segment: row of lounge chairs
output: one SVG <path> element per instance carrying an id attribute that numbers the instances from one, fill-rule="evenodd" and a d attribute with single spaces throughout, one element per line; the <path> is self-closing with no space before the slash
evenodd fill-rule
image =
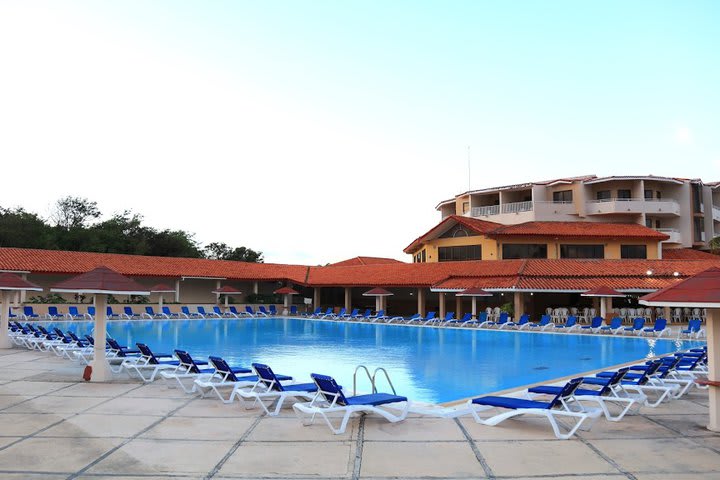
<path id="1" fill-rule="evenodd" d="M 157 312 L 153 306 L 144 306 L 144 312 L 137 312 L 130 306 L 123 307 L 122 313 L 115 312 L 112 306 L 106 306 L 106 314 L 108 319 L 135 319 L 146 318 L 151 319 L 228 318 L 277 316 L 278 312 L 274 304 L 267 307 L 260 305 L 257 311 L 250 306 L 246 306 L 244 311 L 239 311 L 234 305 L 223 311 L 220 306 L 213 306 L 212 311 L 208 311 L 202 306 L 197 306 L 193 312 L 188 306 L 181 306 L 179 312 L 173 312 L 169 306 L 164 306 Z M 16 314 L 10 310 L 10 319 L 21 318 L 26 321 L 47 319 L 48 320 L 93 320 L 96 311 L 94 306 L 88 306 L 86 312 L 80 312 L 77 306 L 70 306 L 67 313 L 62 312 L 55 306 L 49 306 L 47 315 L 42 315 L 35 313 L 32 306 L 23 306 L 22 313 Z M 297 314 L 297 306 L 291 307 L 291 313 Z"/>
<path id="2" fill-rule="evenodd" d="M 411 410 L 412 402 L 401 395 L 374 392 L 366 395 L 349 395 L 332 377 L 314 373 L 310 375 L 312 382 L 296 383 L 292 377 L 275 373 L 267 364 L 253 363 L 250 368 L 232 367 L 220 357 L 210 356 L 207 362 L 194 360 L 188 352 L 177 349 L 171 354 L 153 352 L 146 344 L 136 343 L 137 349 L 128 349 L 109 337 L 106 349 L 113 373 L 124 371 L 149 383 L 162 376 L 168 386 L 182 388 L 186 393 L 217 397 L 225 403 L 232 403 L 237 399 L 248 408 L 260 406 L 267 415 L 277 415 L 287 399 L 296 399 L 293 409 L 307 426 L 320 416 L 335 434 L 344 432 L 352 415 L 356 413 L 376 413 L 394 423 L 403 420 Z M 603 414 L 608 421 L 620 421 L 625 415 L 636 411 L 642 406 L 653 407 L 686 394 L 692 386 L 705 389 L 695 381 L 707 378 L 707 347 L 702 347 L 654 359 L 642 364 L 599 373 L 594 376 L 573 378 L 563 385 L 545 385 L 533 387 L 524 392 L 522 397 L 498 396 L 484 396 L 468 400 L 465 410 L 456 414 L 471 414 L 477 423 L 492 426 L 520 415 L 546 417 L 558 439 L 570 439 L 578 429 L 589 429 Z M 81 341 L 71 332 L 63 332 L 56 328 L 50 333 L 40 325 L 20 324 L 14 321 L 11 325 L 11 337 L 16 344 L 39 350 L 52 351 L 57 355 L 88 363 L 92 360 L 93 344 L 91 335 Z M 340 424 L 336 427 L 332 422 L 336 413 L 341 414 Z"/>
<path id="3" fill-rule="evenodd" d="M 317 309 L 306 317 L 319 319 L 392 323 L 444 326 L 528 330 L 585 333 L 591 333 L 651 336 L 659 337 L 672 335 L 673 330 L 669 327 L 666 318 L 657 318 L 653 325 L 647 326 L 645 317 L 638 317 L 634 319 L 632 325 L 624 325 L 622 317 L 613 317 L 608 325 L 601 316 L 596 316 L 586 325 L 579 324 L 577 317 L 570 315 L 564 323 L 554 323 L 550 314 L 543 314 L 538 322 L 532 322 L 528 314 L 522 314 L 517 321 L 513 321 L 507 312 L 501 312 L 495 320 L 484 311 L 476 319 L 468 312 L 461 319 L 456 319 L 454 312 L 447 312 L 444 318 L 437 317 L 435 312 L 429 312 L 425 317 L 418 313 L 410 317 L 396 316 L 388 316 L 383 309 L 374 314 L 371 309 L 366 309 L 364 313 L 355 308 L 349 315 L 343 307 L 335 314 L 334 309 L 328 308 L 327 310 Z M 692 319 L 686 329 L 678 328 L 678 337 L 695 338 L 701 338 L 706 334 L 700 319 Z"/>

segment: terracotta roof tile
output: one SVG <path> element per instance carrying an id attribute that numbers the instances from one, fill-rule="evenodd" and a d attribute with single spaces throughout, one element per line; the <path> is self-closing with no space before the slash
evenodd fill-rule
<path id="1" fill-rule="evenodd" d="M 473 232 L 481 235 L 486 234 L 504 225 L 501 224 L 477 219 L 469 217 L 455 215 L 451 215 L 444 219 L 427 232 L 415 240 L 403 250 L 406 253 L 412 254 L 429 238 L 433 237 L 442 233 L 451 227 L 456 224 L 461 224 Z"/>
<path id="2" fill-rule="evenodd" d="M 407 263 L 394 259 L 390 258 L 378 257 L 358 256 L 353 258 L 338 262 L 327 265 L 328 266 L 348 266 L 367 265 L 384 264 Z"/>
<path id="3" fill-rule="evenodd" d="M 672 260 L 701 260 L 705 259 L 710 260 L 716 260 L 720 259 L 720 256 L 707 252 L 690 248 L 676 248 L 674 249 L 663 249 L 662 254 L 663 259 Z"/>
<path id="4" fill-rule="evenodd" d="M 488 236 L 493 237 L 522 236 L 546 236 L 572 238 L 635 238 L 664 240 L 670 237 L 667 235 L 641 225 L 635 224 L 588 222 L 527 222 L 519 224 L 503 226 L 489 232 Z"/>
<path id="5" fill-rule="evenodd" d="M 671 306 L 679 304 L 689 306 L 696 306 L 712 308 L 718 308 L 720 305 L 720 268 L 714 267 L 701 272 L 694 276 L 663 290 L 652 293 L 641 298 L 642 303 L 646 302 L 651 305 L 667 305 Z"/>

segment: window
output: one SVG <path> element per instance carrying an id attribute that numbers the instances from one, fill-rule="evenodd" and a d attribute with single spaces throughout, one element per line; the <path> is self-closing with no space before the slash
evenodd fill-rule
<path id="1" fill-rule="evenodd" d="M 463 202 L 462 205 L 462 213 L 465 214 L 470 210 L 470 206 L 469 202 Z"/>
<path id="2" fill-rule="evenodd" d="M 469 245 L 467 246 L 441 247 L 438 248 L 439 260 L 440 262 L 474 260 L 481 260 L 481 245 Z"/>
<path id="3" fill-rule="evenodd" d="M 547 244 L 502 244 L 502 259 L 523 259 L 536 258 L 547 259 Z"/>
<path id="4" fill-rule="evenodd" d="M 621 245 L 621 259 L 647 259 L 647 249 L 646 245 Z"/>
<path id="5" fill-rule="evenodd" d="M 573 201 L 573 194 L 572 190 L 565 190 L 563 191 L 559 191 L 553 192 L 553 203 L 569 203 Z"/>
<path id="6" fill-rule="evenodd" d="M 631 190 L 627 189 L 618 189 L 617 192 L 617 198 L 620 199 L 630 199 L 631 197 Z"/>
<path id="7" fill-rule="evenodd" d="M 611 191 L 609 190 L 603 190 L 601 191 L 597 191 L 596 195 L 596 199 L 599 200 L 610 200 L 611 198 Z"/>
<path id="8" fill-rule="evenodd" d="M 653 220 L 650 218 L 646 218 L 645 225 L 648 228 L 653 228 Z"/>
<path id="9" fill-rule="evenodd" d="M 425 263 L 426 261 L 426 251 L 423 249 L 421 252 L 421 263 Z"/>
<path id="10" fill-rule="evenodd" d="M 695 243 L 704 242 L 704 217 L 693 217 L 693 221 L 694 241 Z"/>
<path id="11" fill-rule="evenodd" d="M 644 198 L 647 200 L 652 200 L 653 198 L 653 190 L 649 189 L 645 189 L 644 192 Z"/>
<path id="12" fill-rule="evenodd" d="M 451 238 L 472 236 L 476 236 L 477 234 L 466 229 L 460 224 L 457 224 L 451 228 L 438 237 L 441 238 Z"/>
<path id="13" fill-rule="evenodd" d="M 560 245 L 560 254 L 561 258 L 565 259 L 598 258 L 600 259 L 604 258 L 604 245 Z"/>
<path id="14" fill-rule="evenodd" d="M 697 183 L 693 183 L 691 187 L 692 195 L 693 209 L 693 213 L 703 213 L 703 207 L 702 190 L 701 185 Z"/>
<path id="15" fill-rule="evenodd" d="M 661 191 L 656 191 L 656 196 L 657 200 L 660 200 L 662 198 L 662 194 Z"/>

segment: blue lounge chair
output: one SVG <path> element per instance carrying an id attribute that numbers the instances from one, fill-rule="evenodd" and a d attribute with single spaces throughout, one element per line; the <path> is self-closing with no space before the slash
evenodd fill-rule
<path id="1" fill-rule="evenodd" d="M 223 358 L 210 355 L 209 359 L 215 370 L 215 375 L 206 379 L 195 379 L 195 387 L 203 397 L 212 392 L 224 403 L 232 403 L 241 388 L 245 388 L 252 387 L 258 380 L 258 375 L 248 375 L 238 376 L 237 373 L 252 373 L 252 370 L 245 368 L 231 368 Z M 276 376 L 282 381 L 290 381 L 293 377 L 281 375 Z M 221 390 L 231 390 L 226 398 L 221 391 Z"/>
<path id="2" fill-rule="evenodd" d="M 647 327 L 642 330 L 643 335 L 650 335 L 660 337 L 666 334 L 671 335 L 671 329 L 667 327 L 667 319 L 660 317 L 655 320 L 653 327 Z"/>
<path id="3" fill-rule="evenodd" d="M 120 314 L 114 312 L 113 308 L 111 306 L 107 306 L 106 309 L 106 315 L 107 319 L 118 319 L 122 318 Z"/>
<path id="4" fill-rule="evenodd" d="M 68 308 L 68 317 L 72 320 L 78 320 L 85 319 L 87 315 L 88 314 L 81 314 L 79 311 L 77 306 L 71 306 L 69 307 Z"/>
<path id="5" fill-rule="evenodd" d="M 489 327 L 493 327 L 502 328 L 509 320 L 509 314 L 506 312 L 501 312 L 499 316 L 497 321 L 487 321 L 484 326 Z"/>
<path id="6" fill-rule="evenodd" d="M 56 306 L 49 306 L 48 309 L 48 318 L 52 320 L 62 320 L 65 318 L 65 314 L 61 313 Z"/>
<path id="7" fill-rule="evenodd" d="M 371 316 L 370 318 L 372 318 L 371 323 L 375 323 L 379 321 L 386 321 L 390 319 L 390 317 L 386 315 L 384 310 L 379 310 L 375 316 Z"/>
<path id="8" fill-rule="evenodd" d="M 23 308 L 23 312 L 22 316 L 25 321 L 32 320 L 30 319 L 35 319 L 35 320 L 39 319 L 39 315 L 35 313 L 32 306 L 24 306 Z"/>
<path id="9" fill-rule="evenodd" d="M 546 417 L 558 439 L 569 439 L 582 425 L 588 419 L 594 420 L 600 416 L 601 410 L 583 411 L 572 411 L 569 406 L 573 396 L 583 379 L 579 378 L 574 378 L 561 388 L 551 401 L 547 402 L 510 397 L 494 396 L 486 396 L 472 399 L 468 401 L 467 405 L 476 422 L 485 425 L 494 426 L 509 418 L 521 415 L 534 415 Z M 511 410 L 488 418 L 483 418 L 477 413 L 496 407 Z M 575 422 L 566 432 L 562 431 L 558 422 L 559 418 Z"/>
<path id="10" fill-rule="evenodd" d="M 265 317 L 269 317 L 270 316 L 268 311 L 263 304 L 258 307 L 258 315 L 261 315 Z"/>
<path id="11" fill-rule="evenodd" d="M 547 328 L 551 328 L 556 325 L 551 321 L 551 316 L 547 314 L 543 314 L 540 319 L 540 322 L 537 323 L 533 322 L 528 322 L 525 327 L 530 330 L 537 329 L 544 332 Z"/>
<path id="12" fill-rule="evenodd" d="M 251 389 L 247 390 L 241 389 L 237 391 L 237 396 L 242 399 L 247 400 L 254 400 L 248 409 L 259 403 L 267 415 L 274 416 L 279 413 L 286 398 L 290 398 L 303 399 L 308 401 L 313 399 L 317 391 L 317 385 L 314 383 L 290 384 L 283 384 L 276 374 L 272 370 L 268 365 L 253 362 L 252 367 L 258 379 Z M 269 409 L 274 402 L 276 407 L 272 410 Z M 268 399 L 269 403 L 265 404 Z"/>
<path id="13" fill-rule="evenodd" d="M 188 306 L 181 306 L 181 312 L 184 317 L 188 319 L 192 319 L 190 318 L 196 319 L 203 318 L 196 312 L 192 312 L 190 311 Z"/>
<path id="14" fill-rule="evenodd" d="M 688 329 L 681 329 L 679 332 L 679 337 L 694 338 L 700 338 L 702 330 L 701 323 L 702 325 L 702 319 L 691 319 L 688 323 Z"/>
<path id="15" fill-rule="evenodd" d="M 464 325 L 473 318 L 471 313 L 465 313 L 462 318 L 458 319 L 451 318 L 450 320 L 446 320 L 443 324 L 445 326 L 456 324 Z"/>
<path id="16" fill-rule="evenodd" d="M 178 319 L 182 316 L 178 313 L 172 312 L 168 306 L 163 306 L 161 310 L 165 317 L 171 319 Z"/>
<path id="17" fill-rule="evenodd" d="M 558 331 L 570 332 L 578 328 L 577 317 L 570 315 L 567 319 L 565 324 L 561 325 L 554 325 L 553 328 Z"/>
<path id="18" fill-rule="evenodd" d="M 462 326 L 474 326 L 478 327 L 483 326 L 487 323 L 488 319 L 488 315 L 487 312 L 482 312 L 474 319 L 469 320 Z"/>
<path id="19" fill-rule="evenodd" d="M 197 306 L 196 308 L 196 312 L 199 318 L 208 318 L 209 314 L 206 311 L 203 306 Z"/>
<path id="20" fill-rule="evenodd" d="M 638 317 L 633 320 L 633 326 L 625 327 L 621 330 L 623 334 L 630 334 L 628 333 L 638 334 L 642 333 L 644 326 L 645 318 L 641 317 Z"/>
<path id="21" fill-rule="evenodd" d="M 235 318 L 239 318 L 246 314 L 243 312 L 238 311 L 236 307 L 234 306 L 229 306 L 229 313 L 235 316 Z"/>
<path id="22" fill-rule="evenodd" d="M 274 305 L 269 305 L 269 308 L 268 306 L 270 316 L 278 316 L 278 313 L 275 305 L 273 304 Z"/>
<path id="23" fill-rule="evenodd" d="M 604 325 L 599 328 L 600 333 L 611 333 L 615 335 L 621 331 L 623 327 L 622 326 L 622 318 L 617 316 L 613 318 L 612 317 L 610 325 Z"/>
<path id="24" fill-rule="evenodd" d="M 640 403 L 638 397 L 622 397 L 617 395 L 616 389 L 620 384 L 629 371 L 629 367 L 624 367 L 615 372 L 607 378 L 607 382 L 604 385 L 588 384 L 601 387 L 599 389 L 585 388 L 578 388 L 572 395 L 571 400 L 581 403 L 585 401 L 590 401 L 598 404 L 605 416 L 607 420 L 615 422 L 620 420 L 634 407 L 639 409 Z M 556 395 L 560 393 L 563 387 L 559 386 L 540 386 L 527 389 L 529 395 L 535 394 Z M 619 414 L 614 415 L 611 413 L 608 404 L 620 404 L 622 409 Z"/>
<path id="25" fill-rule="evenodd" d="M 428 315 L 428 316 L 423 323 L 424 325 L 435 324 L 440 324 L 440 323 L 448 321 L 454 318 L 454 312 L 446 312 L 446 314 L 444 318 L 440 318 L 433 315 L 432 316 Z"/>
<path id="26" fill-rule="evenodd" d="M 644 397 L 644 405 L 652 408 L 657 407 L 660 403 L 668 398 L 671 394 L 676 393 L 679 389 L 679 385 L 668 386 L 657 384 L 653 384 L 651 380 L 658 372 L 663 362 L 659 360 L 655 360 L 650 363 L 645 371 L 636 377 L 630 378 L 629 374 L 620 382 L 620 388 L 627 393 L 634 392 Z M 594 380 L 590 378 L 584 379 L 584 383 L 590 383 L 597 384 L 607 379 L 607 376 L 614 372 L 602 372 L 596 376 L 598 380 Z M 650 393 L 659 394 L 655 401 L 650 401 L 649 396 Z"/>
<path id="27" fill-rule="evenodd" d="M 126 307 L 123 307 L 123 316 L 128 319 L 140 318 L 141 316 L 133 311 L 132 307 L 128 306 L 124 306 Z"/>
<path id="28" fill-rule="evenodd" d="M 334 308 L 328 308 L 325 313 L 321 316 L 318 318 L 325 319 L 327 318 L 332 319 L 337 318 L 337 316 L 334 312 Z M 343 310 L 343 315 L 345 312 L 343 308 Z"/>
<path id="29" fill-rule="evenodd" d="M 290 308 L 290 312 L 289 310 L 290 315 L 295 316 L 299 315 L 298 314 L 298 309 L 296 305 L 291 305 Z"/>
<path id="30" fill-rule="evenodd" d="M 213 312 L 209 314 L 214 316 L 218 318 L 238 318 L 238 316 L 234 314 L 228 309 L 227 311 L 223 312 L 221 308 L 218 306 L 213 306 Z"/>
<path id="31" fill-rule="evenodd" d="M 87 315 L 90 320 L 94 319 L 96 315 L 96 308 L 93 306 L 88 306 L 87 309 Z"/>
<path id="32" fill-rule="evenodd" d="M 334 434 L 342 434 L 346 429 L 348 421 L 353 413 L 375 413 L 394 423 L 403 420 L 407 417 L 411 403 L 406 397 L 384 393 L 376 393 L 346 397 L 341 388 L 332 377 L 313 373 L 311 377 L 317 386 L 318 390 L 311 402 L 294 404 L 293 408 L 306 426 L 312 424 L 316 416 L 320 415 Z M 327 415 L 336 412 L 344 413 L 339 428 L 334 427 Z M 403 408 L 397 408 L 399 414 L 395 415 L 386 410 L 378 407 L 395 405 L 399 403 L 404 403 Z"/>
<path id="33" fill-rule="evenodd" d="M 318 318 L 325 318 L 333 315 L 334 313 L 334 309 L 330 307 L 329 306 L 323 314 L 322 312 L 319 314 L 314 314 L 311 316 Z"/>
<path id="34" fill-rule="evenodd" d="M 122 366 L 130 376 L 136 375 L 146 383 L 153 382 L 160 371 L 169 369 L 176 370 L 180 362 L 176 360 L 162 360 L 165 358 L 171 358 L 174 356 L 166 353 L 156 354 L 145 344 L 137 342 L 136 345 L 140 353 L 139 357 L 126 360 L 122 362 Z"/>
<path id="35" fill-rule="evenodd" d="M 599 316 L 595 316 L 591 321 L 590 325 L 584 325 L 580 326 L 580 332 L 586 332 L 597 333 L 603 325 L 603 318 Z"/>
<path id="36" fill-rule="evenodd" d="M 354 308 L 351 313 L 344 312 L 343 315 L 339 316 L 339 318 L 345 320 L 350 319 L 359 314 L 359 310 L 358 308 Z"/>
<path id="37" fill-rule="evenodd" d="M 395 316 L 389 319 L 387 323 L 393 323 L 397 321 L 399 323 L 411 323 L 418 320 L 422 320 L 423 319 L 421 313 L 417 313 L 409 317 L 399 316 Z"/>
<path id="38" fill-rule="evenodd" d="M 404 323 L 409 324 L 418 324 L 422 323 L 431 322 L 436 318 L 436 312 L 432 311 L 427 313 L 425 317 L 424 317 L 418 313 L 405 320 Z"/>
<path id="39" fill-rule="evenodd" d="M 302 316 L 308 317 L 312 317 L 311 318 L 322 314 L 322 309 L 321 307 L 317 307 L 312 313 L 303 313 Z"/>
<path id="40" fill-rule="evenodd" d="M 501 329 L 506 327 L 509 328 L 513 328 L 522 329 L 522 327 L 529 323 L 529 314 L 526 314 L 526 313 L 521 315 L 519 320 L 517 321 L 519 322 L 509 321 L 507 322 L 501 326 Z"/>
<path id="41" fill-rule="evenodd" d="M 251 306 L 246 306 L 245 309 L 247 315 L 251 317 L 255 317 L 257 315 Z"/>
<path id="42" fill-rule="evenodd" d="M 187 351 L 176 349 L 173 354 L 177 357 L 179 363 L 175 370 L 165 370 L 160 372 L 161 377 L 164 379 L 168 388 L 173 388 L 176 382 L 185 393 L 195 393 L 196 389 L 195 380 L 202 378 L 208 378 L 215 374 L 215 368 L 207 367 L 208 362 L 194 360 Z M 190 381 L 189 385 L 185 382 Z"/>

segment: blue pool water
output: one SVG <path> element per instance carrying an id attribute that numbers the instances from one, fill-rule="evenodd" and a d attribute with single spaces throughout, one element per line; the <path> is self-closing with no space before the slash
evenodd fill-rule
<path id="1" fill-rule="evenodd" d="M 197 359 L 205 359 L 210 354 L 225 357 L 231 365 L 247 366 L 252 362 L 268 363 L 277 373 L 289 374 L 301 381 L 308 381 L 311 372 L 333 375 L 343 385 L 351 388 L 354 369 L 359 364 L 387 369 L 398 392 L 414 400 L 437 403 L 450 401 L 632 361 L 701 344 L 663 339 L 609 337 L 588 335 L 528 333 L 520 332 L 431 328 L 293 319 L 245 319 L 235 320 L 147 321 L 109 322 L 108 333 L 123 344 L 147 343 L 154 351 L 171 353 L 174 348 L 186 349 Z M 75 323 L 71 328 L 81 333 L 90 329 L 90 323 Z"/>

